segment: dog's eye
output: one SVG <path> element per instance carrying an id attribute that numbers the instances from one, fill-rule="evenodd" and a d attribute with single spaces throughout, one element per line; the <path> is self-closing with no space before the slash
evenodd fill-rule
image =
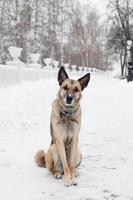
<path id="1" fill-rule="evenodd" d="M 76 86 L 74 89 L 74 92 L 79 92 L 79 90 Z"/>
<path id="2" fill-rule="evenodd" d="M 68 90 L 68 86 L 66 84 L 63 88 L 64 90 Z"/>

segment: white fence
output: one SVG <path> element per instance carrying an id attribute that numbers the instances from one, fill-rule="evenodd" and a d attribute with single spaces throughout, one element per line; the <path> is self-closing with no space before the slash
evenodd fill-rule
<path id="1" fill-rule="evenodd" d="M 40 68 L 21 67 L 6 65 L 0 65 L 0 87 L 5 87 L 9 85 L 19 84 L 23 82 L 24 81 L 36 81 L 42 79 L 48 79 L 53 78 L 57 79 L 58 70 L 59 70 L 58 68 L 46 67 L 42 69 Z M 88 72 L 89 71 L 80 71 L 72 70 L 70 73 L 70 70 L 66 69 L 69 75 L 71 73 L 70 77 L 72 76 L 80 77 Z M 102 71 L 96 70 L 96 72 L 93 68 L 93 73 L 98 73 Z"/>
<path id="2" fill-rule="evenodd" d="M 4 66 L 0 65 L 0 87 L 4 87 L 10 85 L 23 83 L 21 82 L 26 81 L 34 81 L 42 79 L 56 77 L 57 75 L 57 70 L 51 70 L 48 72 L 47 70 L 43 69 L 27 68 L 22 68 L 10 66 Z"/>

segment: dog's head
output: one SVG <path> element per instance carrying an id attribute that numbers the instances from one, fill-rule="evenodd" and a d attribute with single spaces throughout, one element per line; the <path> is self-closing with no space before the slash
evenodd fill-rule
<path id="1" fill-rule="evenodd" d="M 88 84 L 90 79 L 90 73 L 87 74 L 81 78 L 77 80 L 75 80 L 69 79 L 69 78 L 64 68 L 65 67 L 61 67 L 58 73 L 58 80 L 60 87 L 60 92 L 59 92 L 61 100 L 64 105 L 69 107 L 71 106 L 75 106 L 75 105 L 79 100 L 80 99 L 82 90 L 86 87 L 87 87 Z"/>

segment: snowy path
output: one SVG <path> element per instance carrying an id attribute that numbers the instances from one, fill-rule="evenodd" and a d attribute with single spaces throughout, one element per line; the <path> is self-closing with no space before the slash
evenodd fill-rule
<path id="1" fill-rule="evenodd" d="M 31 83 L 25 83 L 21 85 L 4 88 L 0 88 L 0 200 L 59 200 L 63 199 L 72 200 L 133 200 L 133 124 L 132 120 L 133 112 L 133 84 L 128 83 L 103 76 L 96 75 L 92 77 L 90 85 L 84 92 L 82 102 L 82 126 L 80 134 L 80 146 L 84 156 L 84 160 L 79 168 L 78 187 L 65 188 L 63 184 L 63 180 L 54 180 L 46 169 L 42 169 L 37 167 L 34 162 L 34 155 L 39 148 L 47 150 L 50 142 L 49 127 L 49 117 L 51 109 L 51 103 L 57 93 L 58 87 L 57 81 L 53 79 Z"/>

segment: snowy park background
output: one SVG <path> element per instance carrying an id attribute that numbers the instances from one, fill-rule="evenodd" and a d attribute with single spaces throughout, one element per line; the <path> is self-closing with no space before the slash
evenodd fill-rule
<path id="1" fill-rule="evenodd" d="M 80 147 L 84 156 L 83 162 L 79 168 L 78 187 L 65 188 L 63 180 L 57 180 L 52 177 L 47 170 L 37 167 L 34 161 L 34 156 L 37 150 L 43 148 L 46 152 L 50 143 L 49 124 L 49 120 L 51 109 L 51 104 L 56 95 L 59 87 L 56 79 L 57 71 L 51 77 L 51 73 L 47 70 L 46 75 L 48 76 L 37 81 L 30 81 L 15 85 L 0 88 L 0 139 L 0 199 L 4 200 L 17 199 L 23 200 L 62 199 L 81 199 L 102 200 L 106 199 L 133 200 L 133 192 L 132 188 L 133 182 L 133 175 L 132 171 L 133 161 L 132 152 L 133 154 L 132 115 L 133 111 L 132 102 L 133 100 L 132 85 L 114 78 L 107 73 L 92 73 L 90 83 L 88 87 L 84 92 L 82 102 L 82 126 L 80 134 Z M 79 74 L 70 74 L 71 77 L 78 78 L 86 72 L 79 72 Z"/>
<path id="2" fill-rule="evenodd" d="M 133 125 L 132 121 L 133 109 L 133 86 L 132 82 L 127 83 L 125 78 L 127 66 L 126 67 L 125 47 L 128 36 L 133 34 L 132 24 L 133 20 L 132 12 L 133 8 L 132 1 L 128 0 L 118 0 L 108 1 L 104 0 L 102 3 L 98 0 L 91 3 L 85 0 L 80 2 L 67 0 L 2 0 L 0 3 L 0 200 L 59 200 L 63 199 L 74 200 L 133 200 Z M 51 141 L 49 129 L 49 122 L 52 102 L 56 97 L 59 87 L 57 80 L 58 71 L 61 64 L 65 66 L 67 72 L 71 78 L 77 79 L 89 72 L 91 73 L 91 79 L 89 85 L 83 92 L 83 96 L 81 104 L 82 110 L 82 125 L 80 133 L 80 147 L 84 157 L 82 162 L 78 170 L 80 176 L 76 179 L 79 185 L 65 188 L 63 179 L 59 180 L 54 179 L 46 169 L 37 167 L 34 160 L 34 156 L 39 149 L 47 150 Z M 119 14 L 116 6 L 119 6 L 123 20 L 129 11 L 128 23 L 124 23 L 124 32 L 121 25 L 122 21 L 119 21 Z M 110 12 L 108 17 L 106 16 L 107 6 Z M 109 17 L 113 21 L 108 21 Z"/>

